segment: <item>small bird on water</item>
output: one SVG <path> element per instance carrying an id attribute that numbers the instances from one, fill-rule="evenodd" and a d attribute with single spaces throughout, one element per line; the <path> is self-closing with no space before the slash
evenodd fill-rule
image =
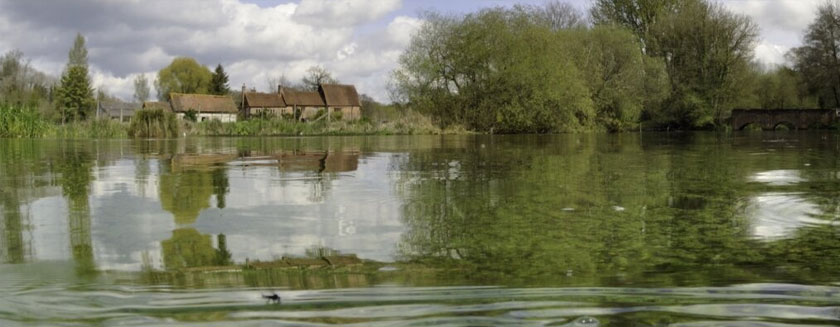
<path id="1" fill-rule="evenodd" d="M 264 295 L 263 293 L 262 297 L 268 300 L 269 303 L 281 304 L 281 297 L 277 294 L 273 292 L 273 293 L 269 295 Z"/>

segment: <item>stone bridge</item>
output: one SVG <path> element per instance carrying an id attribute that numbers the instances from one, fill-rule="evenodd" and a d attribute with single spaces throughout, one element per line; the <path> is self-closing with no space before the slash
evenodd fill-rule
<path id="1" fill-rule="evenodd" d="M 733 130 L 742 130 L 748 125 L 753 124 L 759 127 L 763 130 L 775 130 L 778 126 L 783 125 L 792 130 L 815 128 L 823 128 L 828 126 L 837 121 L 840 114 L 840 110 L 830 109 L 734 109 L 731 114 L 730 122 Z"/>

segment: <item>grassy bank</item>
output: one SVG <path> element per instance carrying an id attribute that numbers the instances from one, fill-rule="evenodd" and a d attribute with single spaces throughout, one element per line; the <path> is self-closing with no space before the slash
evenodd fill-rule
<path id="1" fill-rule="evenodd" d="M 59 138 L 72 139 L 95 138 L 127 138 L 127 124 L 105 119 L 74 122 L 69 122 L 65 124 L 56 124 L 40 116 L 36 110 L 14 106 L 0 106 L 0 137 L 7 138 Z"/>
<path id="2" fill-rule="evenodd" d="M 53 126 L 49 123 L 40 117 L 36 110 L 29 109 L 16 106 L 0 106 L 0 137 L 8 138 L 41 137 Z"/>
<path id="3" fill-rule="evenodd" d="M 151 109 L 149 110 L 140 110 L 135 113 L 130 124 L 129 123 L 127 134 L 132 137 L 137 138 L 169 138 L 178 137 L 182 128 L 180 123 L 172 112 L 165 111 L 161 109 Z"/>
<path id="4" fill-rule="evenodd" d="M 414 113 L 403 114 L 397 119 L 381 122 L 373 122 L 367 119 L 356 121 L 333 121 L 328 124 L 325 120 L 309 123 L 303 123 L 280 119 L 256 119 L 227 123 L 223 123 L 219 121 L 208 121 L 191 124 L 186 124 L 184 132 L 188 135 L 201 136 L 289 136 L 312 135 L 429 135 L 452 134 L 468 134 L 468 130 L 458 127 L 454 128 L 442 129 L 433 124 L 427 117 Z"/>
<path id="5" fill-rule="evenodd" d="M 88 121 L 68 123 L 64 125 L 51 125 L 42 137 L 47 138 L 70 139 L 86 139 L 109 138 L 128 138 L 127 130 L 128 124 L 108 119 L 100 119 Z"/>
<path id="6" fill-rule="evenodd" d="M 428 117 L 410 111 L 377 121 L 372 121 L 366 118 L 358 121 L 333 121 L 328 124 L 325 120 L 308 123 L 304 123 L 281 119 L 255 119 L 226 123 L 214 120 L 196 123 L 177 120 L 172 113 L 150 110 L 142 110 L 135 113 L 130 124 L 106 119 L 57 124 L 42 117 L 36 111 L 27 108 L 8 106 L 0 106 L 0 137 L 9 138 L 51 138 L 74 139 L 97 138 L 169 138 L 181 136 L 279 136 L 354 135 L 418 135 L 469 134 L 467 130 L 461 127 L 442 129 L 433 124 Z"/>

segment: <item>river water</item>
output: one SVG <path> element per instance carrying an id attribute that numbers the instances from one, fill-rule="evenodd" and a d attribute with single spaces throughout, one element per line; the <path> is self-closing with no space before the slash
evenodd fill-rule
<path id="1" fill-rule="evenodd" d="M 175 140 L 102 140 L 96 141 L 0 140 L 0 326 L 431 326 L 827 326 L 840 324 L 840 134 L 825 132 L 771 132 L 724 135 L 704 133 L 526 136 L 399 136 L 271 138 L 191 138 Z M 305 258 L 317 261 L 323 257 L 358 258 L 363 264 L 271 267 L 259 264 Z M 268 303 L 261 295 L 280 294 L 283 303 Z"/>

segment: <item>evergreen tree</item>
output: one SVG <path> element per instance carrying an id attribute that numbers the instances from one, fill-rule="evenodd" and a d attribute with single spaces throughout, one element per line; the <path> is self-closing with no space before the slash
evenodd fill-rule
<path id="1" fill-rule="evenodd" d="M 95 105 L 94 97 L 88 70 L 87 57 L 87 50 L 85 47 L 85 39 L 81 34 L 77 34 L 73 46 L 68 54 L 68 64 L 62 76 L 60 86 L 58 92 L 58 103 L 62 118 L 62 122 L 66 122 L 68 119 L 79 120 L 83 120 L 91 116 Z"/>
<path id="2" fill-rule="evenodd" d="M 223 68 L 221 64 L 218 64 L 212 76 L 210 87 L 210 93 L 218 95 L 227 95 L 230 91 L 228 84 L 229 78 Z"/>
<path id="3" fill-rule="evenodd" d="M 68 55 L 68 66 L 88 66 L 87 55 L 87 50 L 85 44 L 85 40 L 83 36 L 78 32 L 74 42 L 74 44 L 70 51 Z"/>
<path id="4" fill-rule="evenodd" d="M 95 105 L 95 101 L 93 95 L 93 90 L 90 85 L 87 68 L 84 66 L 70 66 L 61 78 L 61 84 L 58 91 L 60 108 L 63 122 L 70 120 L 83 120 L 91 116 Z"/>

